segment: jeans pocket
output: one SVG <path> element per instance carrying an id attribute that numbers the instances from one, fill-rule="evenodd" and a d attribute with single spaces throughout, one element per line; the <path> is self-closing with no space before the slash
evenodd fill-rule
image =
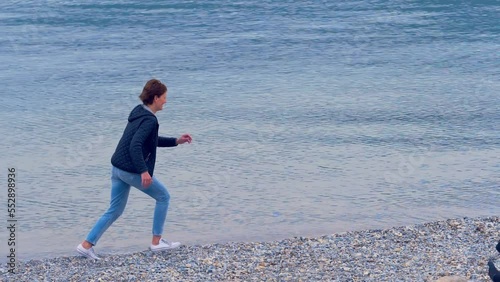
<path id="1" fill-rule="evenodd" d="M 137 186 L 135 185 L 141 184 L 141 176 L 138 174 L 136 174 L 121 170 L 118 169 L 118 171 L 117 175 L 119 179 L 132 186 Z"/>

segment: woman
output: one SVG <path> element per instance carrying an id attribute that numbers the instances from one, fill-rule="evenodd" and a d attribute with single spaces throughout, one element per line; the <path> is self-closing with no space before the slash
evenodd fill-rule
<path id="1" fill-rule="evenodd" d="M 191 143 L 192 138 L 189 134 L 185 134 L 178 138 L 162 137 L 158 135 L 159 124 L 155 115 L 157 111 L 162 110 L 167 98 L 167 88 L 160 80 L 152 79 L 147 82 L 139 98 L 144 103 L 135 107 L 131 112 L 128 118 L 128 123 L 111 159 L 112 167 L 112 181 L 110 206 L 93 227 L 84 241 L 77 246 L 77 252 L 88 258 L 99 259 L 93 248 L 101 236 L 109 227 L 124 211 L 130 191 L 132 185 L 156 200 L 152 232 L 153 236 L 150 248 L 153 251 L 161 251 L 175 248 L 180 246 L 180 242 L 169 242 L 161 238 L 169 204 L 170 196 L 166 188 L 157 178 L 153 176 L 155 164 L 157 147 L 173 147 L 179 144 Z"/>

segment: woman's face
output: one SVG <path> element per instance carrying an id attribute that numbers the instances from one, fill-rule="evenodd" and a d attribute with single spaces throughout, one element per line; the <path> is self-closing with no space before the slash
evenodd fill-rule
<path id="1" fill-rule="evenodd" d="M 167 96 L 167 92 L 165 92 L 165 93 L 157 98 L 155 98 L 155 101 L 154 101 L 156 109 L 159 110 L 163 110 L 163 107 L 167 100 L 166 101 Z"/>

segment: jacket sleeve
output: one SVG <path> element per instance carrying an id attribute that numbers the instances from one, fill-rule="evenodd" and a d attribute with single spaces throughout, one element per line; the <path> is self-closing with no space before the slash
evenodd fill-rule
<path id="1" fill-rule="evenodd" d="M 173 147 L 177 146 L 176 142 L 177 138 L 169 137 L 165 137 L 159 136 L 158 139 L 158 147 Z"/>
<path id="2" fill-rule="evenodd" d="M 155 121 L 151 119 L 147 119 L 141 123 L 134 135 L 132 139 L 130 144 L 129 151 L 133 164 L 139 173 L 142 173 L 148 171 L 148 168 L 146 164 L 145 159 L 143 155 L 143 147 L 144 143 L 148 137 L 154 129 L 156 125 Z"/>

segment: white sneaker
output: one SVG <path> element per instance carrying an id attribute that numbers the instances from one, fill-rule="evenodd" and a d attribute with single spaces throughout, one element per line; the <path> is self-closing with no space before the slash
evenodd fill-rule
<path id="1" fill-rule="evenodd" d="M 151 244 L 150 249 L 154 252 L 168 250 L 177 248 L 182 244 L 179 242 L 170 242 L 164 239 L 160 239 L 160 241 L 158 245 L 155 245 Z"/>
<path id="2" fill-rule="evenodd" d="M 88 258 L 93 259 L 99 260 L 100 258 L 96 255 L 94 250 L 92 246 L 90 249 L 86 249 L 81 245 L 83 244 L 79 244 L 77 247 L 77 252 L 82 255 Z"/>

